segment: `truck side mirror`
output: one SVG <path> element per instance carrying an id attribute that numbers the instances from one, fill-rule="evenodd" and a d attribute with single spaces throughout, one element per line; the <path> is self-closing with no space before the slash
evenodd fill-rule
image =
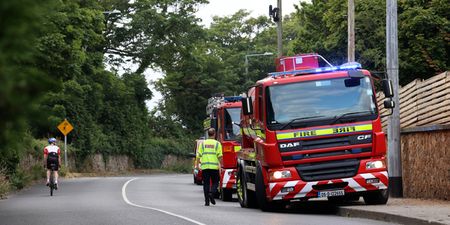
<path id="1" fill-rule="evenodd" d="M 242 111 L 244 115 L 249 115 L 253 114 L 253 108 L 252 101 L 251 97 L 245 97 L 241 99 L 242 105 Z"/>
<path id="2" fill-rule="evenodd" d="M 394 96 L 393 87 L 391 81 L 392 80 L 384 79 L 382 81 L 383 94 L 384 92 L 385 97 L 390 98 Z"/>
<path id="3" fill-rule="evenodd" d="M 386 99 L 384 102 L 384 108 L 391 109 L 395 107 L 395 103 L 394 101 L 390 99 Z"/>

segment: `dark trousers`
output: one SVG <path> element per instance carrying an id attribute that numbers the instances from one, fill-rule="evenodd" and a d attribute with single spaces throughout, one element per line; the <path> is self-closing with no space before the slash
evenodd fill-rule
<path id="1" fill-rule="evenodd" d="M 205 201 L 209 203 L 209 195 L 214 196 L 214 195 L 217 191 L 219 179 L 219 170 L 207 169 L 203 170 L 202 169 L 203 186 Z"/>

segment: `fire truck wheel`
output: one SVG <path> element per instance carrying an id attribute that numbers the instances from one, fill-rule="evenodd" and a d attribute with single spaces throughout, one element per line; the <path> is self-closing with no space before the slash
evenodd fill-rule
<path id="1" fill-rule="evenodd" d="M 262 211 L 278 211 L 284 209 L 286 205 L 284 202 L 278 201 L 274 201 L 270 202 L 267 200 L 265 187 L 261 166 L 257 166 L 256 177 L 256 197 L 258 201 L 258 203 Z"/>
<path id="2" fill-rule="evenodd" d="M 384 189 L 386 190 L 381 190 L 369 192 L 363 195 L 364 200 L 366 204 L 371 205 L 377 205 L 386 204 L 388 200 L 389 196 L 389 192 L 388 189 Z"/>
<path id="3" fill-rule="evenodd" d="M 228 189 L 221 189 L 220 197 L 222 201 L 232 201 L 232 190 Z"/>
<path id="4" fill-rule="evenodd" d="M 249 191 L 247 188 L 246 182 L 246 178 L 245 174 L 242 173 L 243 169 L 242 167 L 239 167 L 237 174 L 237 192 L 238 200 L 242 208 L 255 208 L 256 206 L 256 201 L 255 197 L 254 192 Z"/>

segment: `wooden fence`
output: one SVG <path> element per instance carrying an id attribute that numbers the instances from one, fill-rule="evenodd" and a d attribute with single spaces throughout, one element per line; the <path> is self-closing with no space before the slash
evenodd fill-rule
<path id="1" fill-rule="evenodd" d="M 425 80 L 415 80 L 399 89 L 400 106 L 395 106 L 400 108 L 401 146 L 402 171 L 403 183 L 403 191 L 404 197 L 417 198 L 425 198 L 450 200 L 450 153 L 448 149 L 450 142 L 450 72 L 448 71 Z M 387 125 L 387 119 L 386 115 L 390 113 L 390 109 L 385 109 L 383 105 L 385 98 L 383 93 L 378 93 L 377 99 L 382 119 L 383 128 L 386 133 Z"/>
<path id="2" fill-rule="evenodd" d="M 400 108 L 400 127 L 405 128 L 441 124 L 443 125 L 450 124 L 450 71 L 445 72 L 425 80 L 415 80 L 405 86 L 400 88 L 399 92 L 400 96 L 400 106 L 395 106 Z M 381 116 L 382 114 L 382 123 L 384 128 L 387 128 L 387 119 L 386 114 L 390 113 L 390 109 L 385 109 L 383 103 L 385 98 L 383 93 L 379 93 L 377 99 Z"/>

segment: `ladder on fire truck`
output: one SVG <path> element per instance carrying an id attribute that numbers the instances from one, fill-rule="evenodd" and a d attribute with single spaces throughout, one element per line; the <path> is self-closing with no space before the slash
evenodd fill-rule
<path id="1" fill-rule="evenodd" d="M 240 101 L 242 97 L 240 96 L 215 96 L 210 98 L 209 97 L 208 102 L 206 108 L 206 115 L 211 116 L 212 116 L 214 109 L 218 107 L 220 104 L 230 102 L 235 102 Z"/>

